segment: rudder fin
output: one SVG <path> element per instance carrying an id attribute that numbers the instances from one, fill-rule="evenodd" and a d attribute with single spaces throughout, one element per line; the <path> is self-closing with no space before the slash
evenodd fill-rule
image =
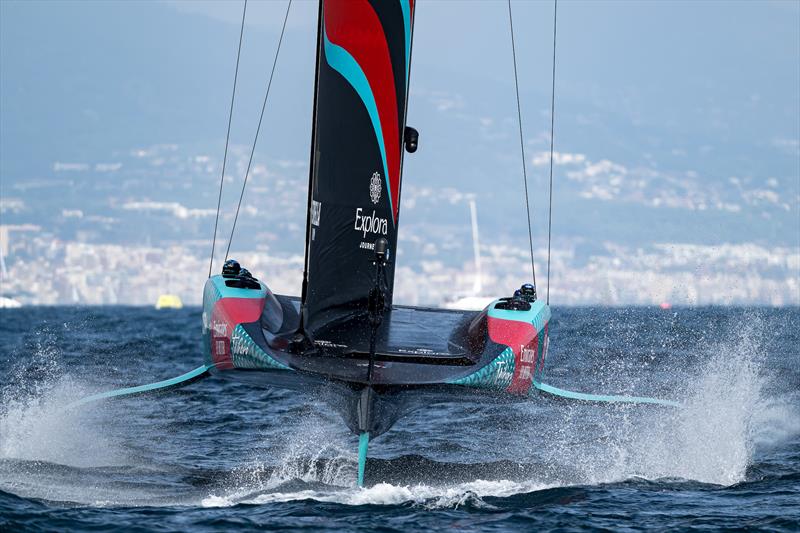
<path id="1" fill-rule="evenodd" d="M 364 487 L 364 478 L 369 439 L 369 432 L 362 432 L 359 437 L 358 460 L 358 487 Z"/>

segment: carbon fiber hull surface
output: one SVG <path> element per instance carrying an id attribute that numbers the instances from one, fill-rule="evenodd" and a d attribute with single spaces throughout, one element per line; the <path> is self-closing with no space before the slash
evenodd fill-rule
<path id="1" fill-rule="evenodd" d="M 551 310 L 541 302 L 533 302 L 529 310 L 517 311 L 497 309 L 498 300 L 480 312 L 397 306 L 388 311 L 376 334 L 375 362 L 372 375 L 368 378 L 370 325 L 365 316 L 356 313 L 317 332 L 316 337 L 299 346 L 292 341 L 299 323 L 299 298 L 274 295 L 261 281 L 258 289 L 238 288 L 220 275 L 208 279 L 204 292 L 203 339 L 206 362 L 214 372 L 227 377 L 294 390 L 323 399 L 338 411 L 353 431 L 368 431 L 374 436 L 385 432 L 402 416 L 413 410 L 441 401 L 489 401 L 522 399 L 531 391 L 533 378 L 543 368 L 547 350 L 547 330 Z"/>

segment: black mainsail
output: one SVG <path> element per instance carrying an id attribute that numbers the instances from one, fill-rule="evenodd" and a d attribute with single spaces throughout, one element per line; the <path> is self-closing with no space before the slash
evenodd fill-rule
<path id="1" fill-rule="evenodd" d="M 374 285 L 374 243 L 379 237 L 387 238 L 392 259 L 396 249 L 400 208 L 401 174 L 412 35 L 414 0 L 323 0 L 320 4 L 307 229 L 306 254 L 302 301 L 303 329 L 312 339 L 320 328 L 364 312 L 369 292 Z M 386 269 L 386 303 L 391 305 L 395 267 L 390 263 Z"/>

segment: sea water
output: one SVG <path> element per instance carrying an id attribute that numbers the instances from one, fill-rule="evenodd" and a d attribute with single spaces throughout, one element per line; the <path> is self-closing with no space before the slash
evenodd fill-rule
<path id="1" fill-rule="evenodd" d="M 400 421 L 389 433 L 371 441 L 365 488 L 356 488 L 357 440 L 320 399 L 213 377 L 167 395 L 118 400 L 65 410 L 67 404 L 89 393 L 173 377 L 201 364 L 200 309 L 158 311 L 126 307 L 0 309 L 0 530 L 52 530 L 111 529 L 177 531 L 260 529 L 368 530 L 463 529 L 472 530 L 718 528 L 793 530 L 800 528 L 800 319 L 799 309 L 554 309 L 545 381 L 553 385 L 580 392 L 645 395 L 681 401 L 685 408 L 581 404 L 535 395 L 523 403 L 484 405 L 470 402 L 429 406 Z"/>

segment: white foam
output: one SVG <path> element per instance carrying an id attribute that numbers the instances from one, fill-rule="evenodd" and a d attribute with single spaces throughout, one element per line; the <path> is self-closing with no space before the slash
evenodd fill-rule
<path id="1" fill-rule="evenodd" d="M 727 341 L 698 347 L 698 367 L 675 367 L 674 380 L 682 380 L 684 409 L 603 407 L 585 405 L 561 404 L 547 408 L 560 411 L 543 420 L 541 406 L 532 405 L 529 437 L 536 435 L 537 441 L 504 443 L 508 449 L 523 450 L 522 462 L 543 462 L 564 475 L 523 481 L 499 480 L 479 480 L 452 485 L 434 485 L 423 482 L 412 485 L 381 483 L 362 489 L 355 488 L 355 455 L 351 437 L 329 425 L 322 429 L 314 422 L 307 423 L 296 431 L 268 482 L 236 489 L 229 495 L 212 495 L 202 501 L 205 506 L 233 505 L 239 503 L 259 504 L 307 499 L 351 505 L 393 505 L 410 503 L 428 508 L 452 508 L 467 504 L 481 506 L 486 496 L 505 497 L 559 486 L 612 483 L 632 479 L 682 479 L 727 486 L 744 481 L 758 443 L 770 446 L 800 433 L 800 417 L 790 405 L 794 401 L 781 400 L 767 395 L 766 386 L 770 378 L 761 350 L 760 325 L 755 319 L 749 327 L 736 330 Z M 280 491 L 280 484 L 293 479 L 328 484 L 326 488 Z M 528 461 L 523 455 L 528 445 Z"/>
<path id="2" fill-rule="evenodd" d="M 230 498 L 221 496 L 217 496 L 212 494 L 201 500 L 201 504 L 203 507 L 207 507 L 211 508 L 216 507 L 228 507 L 234 505 L 234 502 Z"/>
<path id="3" fill-rule="evenodd" d="M 541 484 L 529 484 L 503 480 L 476 480 L 471 482 L 448 486 L 434 486 L 425 484 L 409 485 L 395 485 L 387 483 L 380 483 L 367 488 L 350 487 L 345 489 L 317 490 L 302 490 L 291 492 L 274 491 L 245 497 L 210 495 L 200 503 L 205 507 L 225 507 L 243 503 L 252 504 L 261 504 L 305 500 L 311 500 L 357 506 L 362 505 L 387 505 L 414 504 L 430 508 L 456 508 L 469 502 L 473 505 L 489 507 L 482 499 L 487 496 L 502 497 L 551 488 Z"/>
<path id="4" fill-rule="evenodd" d="M 685 408 L 675 413 L 664 413 L 641 438 L 635 439 L 637 453 L 633 465 L 649 478 L 672 477 L 723 485 L 735 484 L 745 479 L 747 468 L 752 463 L 754 448 L 754 436 L 758 430 L 754 416 L 764 406 L 763 387 L 765 379 L 762 370 L 764 358 L 758 350 L 760 345 L 755 325 L 737 332 L 730 340 L 707 347 L 708 361 L 694 372 L 687 385 L 688 396 Z"/>
<path id="5" fill-rule="evenodd" d="M 79 410 L 64 409 L 65 406 L 85 394 L 85 390 L 68 376 L 49 378 L 34 386 L 32 390 L 23 390 L 19 387 L 9 386 L 1 393 L 2 405 L 0 409 L 0 458 L 50 462 L 63 465 L 84 467 L 119 464 L 119 452 L 103 434 L 101 421 L 91 419 Z"/>
<path id="6" fill-rule="evenodd" d="M 548 461 L 576 469 L 566 480 L 586 484 L 609 483 L 634 478 L 656 479 L 674 478 L 728 486 L 745 480 L 748 468 L 753 462 L 756 444 L 784 440 L 798 434 L 800 419 L 790 406 L 792 400 L 770 397 L 766 387 L 771 378 L 761 349 L 763 328 L 756 316 L 749 324 L 731 332 L 727 340 L 697 347 L 699 364 L 693 368 L 678 361 L 671 375 L 683 391 L 685 407 L 681 409 L 567 406 L 558 421 L 545 429 L 552 438 L 544 442 Z M 573 445 L 578 440 L 588 441 L 583 444 Z"/>
<path id="7" fill-rule="evenodd" d="M 511 451 L 521 463 L 543 463 L 555 472 L 525 480 L 477 480 L 454 484 L 431 484 L 420 471 L 420 483 L 405 485 L 382 483 L 366 488 L 356 488 L 356 446 L 338 418 L 323 419 L 318 416 L 304 416 L 296 426 L 286 428 L 286 437 L 281 443 L 272 438 L 256 449 L 268 449 L 267 457 L 255 456 L 234 472 L 234 481 L 200 499 L 203 506 L 214 507 L 308 500 L 354 505 L 388 505 L 409 504 L 429 508 L 455 508 L 465 505 L 486 507 L 485 497 L 505 497 L 559 486 L 610 483 L 638 477 L 648 479 L 677 478 L 730 486 L 745 479 L 757 446 L 774 446 L 800 434 L 800 414 L 796 411 L 797 398 L 777 398 L 767 392 L 770 376 L 761 352 L 758 322 L 737 332 L 724 342 L 698 348 L 701 363 L 696 369 L 675 367 L 674 380 L 684 379 L 686 409 L 678 410 L 658 408 L 610 408 L 562 403 L 554 405 L 531 404 L 528 435 L 522 434 L 519 442 L 496 443 L 506 458 Z M 30 387 L 20 377 L 0 393 L 0 459 L 20 459 L 83 467 L 126 464 L 121 452 L 104 434 L 103 408 L 93 408 L 91 421 L 84 412 L 64 410 L 63 406 L 83 395 L 84 390 L 50 362 L 49 377 Z M 75 486 L 66 481 L 63 487 L 34 486 L 44 479 L 15 473 L 13 478 L 3 473 L 2 487 L 22 488 L 14 493 L 107 506 L 150 495 L 127 493 L 109 501 L 107 489 Z M 292 491 L 291 482 L 298 480 L 310 484 Z M 165 497 L 164 504 L 175 502 Z"/>
<path id="8" fill-rule="evenodd" d="M 233 486 L 226 492 L 209 494 L 200 504 L 206 507 L 222 507 L 240 504 L 260 504 L 306 500 L 353 505 L 395 505 L 408 503 L 431 508 L 453 508 L 469 503 L 473 505 L 485 505 L 480 498 L 487 496 L 505 496 L 549 487 L 540 483 L 522 483 L 505 480 L 476 480 L 465 483 L 435 485 L 423 483 L 407 485 L 380 483 L 364 488 L 356 488 L 357 458 L 352 436 L 343 429 L 339 420 L 324 420 L 315 416 L 308 416 L 287 430 L 285 442 L 275 448 L 283 450 L 282 454 L 272 459 L 278 465 L 272 468 L 264 463 L 262 457 L 255 457 L 238 471 Z M 285 483 L 297 480 L 316 485 L 323 484 L 322 488 L 303 488 L 293 491 L 281 490 Z"/>

